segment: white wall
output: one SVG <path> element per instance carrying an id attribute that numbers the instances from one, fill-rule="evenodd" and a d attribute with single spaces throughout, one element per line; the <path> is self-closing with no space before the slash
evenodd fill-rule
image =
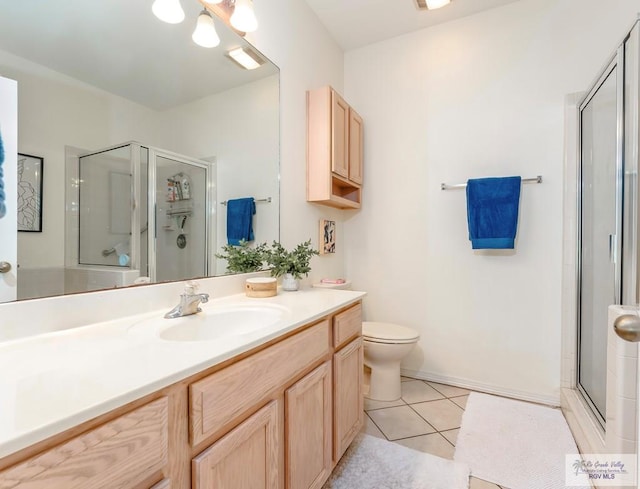
<path id="1" fill-rule="evenodd" d="M 18 80 L 19 129 L 18 152 L 44 157 L 43 220 L 41 233 L 19 233 L 18 262 L 22 268 L 49 268 L 64 267 L 65 157 L 65 145 L 88 149 L 98 149 L 114 144 L 134 139 L 152 144 L 156 142 L 154 112 L 142 106 L 97 89 L 8 53 L 0 50 L 0 75 Z"/>
<path id="2" fill-rule="evenodd" d="M 365 306 L 365 318 L 400 322 L 420 331 L 421 341 L 403 367 L 419 376 L 539 400 L 559 402 L 560 364 L 563 129 L 564 94 L 586 89 L 640 12 L 640 1 L 617 0 L 604 3 L 593 0 L 578 2 L 570 0 L 524 0 L 496 9 L 352 51 L 345 55 L 345 97 L 365 119 L 365 172 L 363 209 L 346 221 L 346 270 L 357 288 L 369 291 Z M 515 253 L 473 252 L 467 238 L 465 192 L 440 190 L 440 182 L 458 183 L 474 177 L 510 175 L 543 175 L 543 184 L 523 186 L 518 234 Z"/>
<path id="3" fill-rule="evenodd" d="M 351 213 L 306 203 L 306 90 L 329 84 L 341 92 L 343 88 L 343 52 L 303 0 L 275 0 L 267 2 L 255 2 L 256 15 L 260 22 L 259 29 L 247 38 L 280 68 L 280 88 L 281 98 L 280 127 L 281 131 L 280 172 L 281 178 L 280 197 L 281 241 L 285 247 L 291 247 L 310 238 L 317 247 L 319 219 L 326 218 L 337 220 L 337 250 L 335 254 L 312 258 L 311 264 L 312 270 L 308 281 L 331 276 L 336 277 L 344 275 L 345 245 L 342 220 Z"/>
<path id="4" fill-rule="evenodd" d="M 163 126 L 166 134 L 162 139 L 176 151 L 209 161 L 213 158 L 217 169 L 216 181 L 217 197 L 216 217 L 217 227 L 217 241 L 212 256 L 227 243 L 226 230 L 226 208 L 218 203 L 231 199 L 251 196 L 257 199 L 272 198 L 272 203 L 257 203 L 254 219 L 255 243 L 269 242 L 279 239 L 279 154 L 280 150 L 279 123 L 279 83 L 277 74 L 269 77 L 228 90 L 167 111 L 162 114 Z M 219 261 L 214 272 L 223 275 L 226 270 L 226 261 Z M 212 117 L 212 114 L 224 114 L 224 117 Z"/>

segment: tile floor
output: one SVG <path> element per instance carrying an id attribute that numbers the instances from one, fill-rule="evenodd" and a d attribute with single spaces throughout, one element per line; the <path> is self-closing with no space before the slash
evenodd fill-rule
<path id="1" fill-rule="evenodd" d="M 457 434 L 458 434 L 462 417 L 470 391 L 456 387 L 402 377 L 402 398 L 396 401 L 384 402 L 365 399 L 365 422 L 363 432 L 418 450 L 449 459 L 453 459 Z M 471 476 L 469 489 L 509 489 Z"/>

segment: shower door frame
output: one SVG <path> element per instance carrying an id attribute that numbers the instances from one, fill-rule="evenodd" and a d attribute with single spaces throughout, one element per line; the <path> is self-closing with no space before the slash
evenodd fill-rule
<path id="1" fill-rule="evenodd" d="M 614 296 L 616 304 L 620 304 L 622 299 L 623 267 L 622 269 L 623 217 L 624 187 L 624 159 L 625 93 L 625 72 L 624 51 L 626 37 L 586 95 L 578 105 L 578 140 L 577 197 L 576 275 L 577 287 L 576 318 L 577 322 L 575 387 L 602 429 L 606 432 L 606 419 L 601 414 L 580 382 L 582 303 L 582 243 L 583 193 L 583 154 L 582 113 L 611 74 L 616 70 L 616 157 L 615 226 L 616 232 L 614 245 L 610 247 L 610 256 L 615 264 L 614 271 Z"/>
<path id="2" fill-rule="evenodd" d="M 204 169 L 206 174 L 205 205 L 205 255 L 204 259 L 205 269 L 205 277 L 210 277 L 211 269 L 215 264 L 211 256 L 211 245 L 216 242 L 216 227 L 212 225 L 215 215 L 216 186 L 214 182 L 215 164 L 148 145 L 141 145 L 149 150 L 148 182 L 156 182 L 157 177 L 157 157 L 162 157 Z M 151 283 L 156 283 L 156 268 L 157 214 L 156 210 L 157 202 L 156 184 L 148 186 L 148 216 L 149 230 L 153 230 L 153 235 L 149 234 L 148 245 L 148 266 Z"/>

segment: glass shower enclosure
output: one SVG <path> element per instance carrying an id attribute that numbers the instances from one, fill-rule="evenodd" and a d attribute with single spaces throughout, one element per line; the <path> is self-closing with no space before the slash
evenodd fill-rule
<path id="1" fill-rule="evenodd" d="M 606 431 L 607 409 L 607 388 L 608 306 L 615 304 L 637 304 L 637 204 L 639 72 L 640 48 L 640 29 L 637 22 L 579 105 L 579 140 L 577 268 L 578 299 L 577 310 L 577 349 L 576 386 L 602 428 Z"/>
<path id="2" fill-rule="evenodd" d="M 79 156 L 78 181 L 78 265 L 109 267 L 118 267 L 124 270 L 136 271 L 140 281 L 161 282 L 205 276 L 209 274 L 209 249 L 215 227 L 212 223 L 212 204 L 214 200 L 213 169 L 210 163 L 132 142 Z"/>

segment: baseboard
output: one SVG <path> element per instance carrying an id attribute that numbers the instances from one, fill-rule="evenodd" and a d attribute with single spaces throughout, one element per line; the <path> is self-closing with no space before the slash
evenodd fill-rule
<path id="1" fill-rule="evenodd" d="M 505 397 L 558 407 L 560 406 L 560 396 L 547 396 L 534 394 L 529 392 L 516 390 L 470 380 L 413 370 L 403 368 L 401 371 L 402 375 L 422 380 L 430 381 L 450 385 L 467 389 Z"/>

